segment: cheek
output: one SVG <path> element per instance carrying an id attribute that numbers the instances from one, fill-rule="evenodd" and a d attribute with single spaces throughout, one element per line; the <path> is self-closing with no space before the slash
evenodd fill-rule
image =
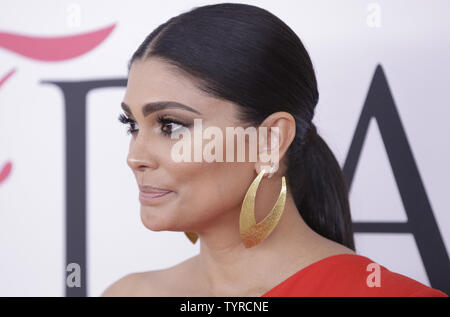
<path id="1" fill-rule="evenodd" d="M 253 170 L 244 163 L 236 163 L 220 162 L 204 163 L 174 163 L 171 167 L 170 175 L 175 177 L 178 196 L 177 209 L 176 213 L 181 217 L 189 218 L 196 222 L 210 220 L 228 212 L 239 211 L 248 186 L 247 181 L 252 178 L 248 173 Z"/>
<path id="2" fill-rule="evenodd" d="M 239 213 L 246 192 L 254 176 L 254 162 L 249 162 L 248 157 L 245 158 L 244 162 L 238 162 L 237 157 L 237 139 L 234 139 L 234 162 L 175 162 L 171 158 L 171 147 L 174 143 L 171 142 L 166 152 L 160 161 L 165 172 L 169 176 L 177 194 L 177 199 L 176 204 L 172 206 L 174 209 L 172 215 L 176 215 L 178 221 L 186 224 L 190 222 L 197 225 L 201 222 L 213 221 L 213 219 L 226 213 L 233 212 Z M 223 148 L 223 159 L 226 160 L 226 144 L 224 141 Z M 193 158 L 194 149 L 192 146 L 191 152 Z M 227 142 L 233 142 L 233 140 L 223 139 Z M 248 154 L 248 147 L 244 152 Z M 190 144 L 193 146 L 193 139 Z M 203 145 L 208 142 L 204 141 Z"/>

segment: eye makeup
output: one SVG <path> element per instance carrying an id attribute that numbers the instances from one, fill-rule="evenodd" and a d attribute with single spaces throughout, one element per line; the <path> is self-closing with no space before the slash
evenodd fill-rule
<path id="1" fill-rule="evenodd" d="M 181 128 L 189 128 L 191 125 L 191 123 L 186 123 L 181 120 L 175 119 L 167 115 L 158 115 L 156 118 L 157 123 L 161 125 L 160 132 L 165 136 L 170 137 L 173 132 Z M 120 114 L 118 120 L 122 123 L 128 125 L 127 134 L 133 134 L 139 131 L 138 126 L 136 121 L 130 118 L 124 114 Z M 179 126 L 178 128 L 175 126 Z"/>

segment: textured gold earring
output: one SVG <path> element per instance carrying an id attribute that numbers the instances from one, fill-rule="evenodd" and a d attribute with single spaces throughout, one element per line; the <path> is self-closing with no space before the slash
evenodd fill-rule
<path id="1" fill-rule="evenodd" d="M 255 213 L 255 199 L 257 190 L 260 182 L 265 172 L 265 169 L 262 170 L 251 184 L 245 196 L 242 206 L 240 216 L 240 233 L 241 239 L 245 247 L 249 248 L 259 243 L 269 236 L 278 223 L 279 220 L 284 210 L 286 197 L 286 184 L 284 175 L 282 178 L 282 187 L 278 198 L 274 206 L 267 216 L 260 222 L 256 224 Z"/>
<path id="2" fill-rule="evenodd" d="M 198 238 L 198 237 L 197 233 L 193 232 L 184 232 L 185 234 L 192 243 L 195 244 Z"/>

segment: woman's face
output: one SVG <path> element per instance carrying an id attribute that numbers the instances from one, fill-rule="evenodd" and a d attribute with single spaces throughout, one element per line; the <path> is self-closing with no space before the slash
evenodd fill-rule
<path id="1" fill-rule="evenodd" d="M 127 162 L 135 175 L 138 185 L 151 186 L 170 192 L 156 199 L 147 199 L 151 194 L 140 195 L 141 209 L 141 218 L 145 226 L 151 230 L 200 231 L 205 225 L 228 219 L 235 219 L 236 215 L 230 209 L 239 213 L 245 193 L 254 177 L 254 162 L 249 162 L 247 155 L 244 162 L 226 162 L 226 143 L 237 141 L 225 139 L 226 134 L 225 127 L 244 126 L 237 119 L 237 108 L 233 103 L 208 96 L 196 87 L 190 78 L 174 71 L 169 65 L 157 59 L 153 58 L 143 61 L 135 61 L 130 69 L 126 91 L 123 102 L 124 114 L 130 119 L 131 137 Z M 202 119 L 202 129 L 209 127 L 216 127 L 222 130 L 224 162 L 214 162 L 199 161 L 177 162 L 172 157 L 172 147 L 181 140 L 171 138 L 170 132 L 188 129 L 191 135 L 191 154 L 194 158 L 194 118 Z M 172 107 L 144 107 L 147 103 L 164 102 L 172 102 Z M 202 150 L 210 140 L 203 140 Z M 233 146 L 235 156 L 237 146 Z M 181 108 L 175 107 L 181 104 Z"/>

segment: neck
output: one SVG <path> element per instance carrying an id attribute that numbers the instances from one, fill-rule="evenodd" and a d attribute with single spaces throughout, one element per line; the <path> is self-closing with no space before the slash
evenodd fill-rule
<path id="1" fill-rule="evenodd" d="M 200 252 L 196 259 L 196 265 L 203 280 L 211 293 L 227 296 L 239 295 L 245 293 L 261 293 L 308 265 L 323 257 L 325 253 L 325 246 L 328 240 L 317 234 L 306 225 L 299 213 L 292 196 L 288 193 L 286 197 L 286 204 L 282 215 L 276 227 L 266 239 L 251 248 L 246 248 L 240 239 L 239 230 L 239 223 L 240 205 L 236 210 L 225 213 L 224 217 L 205 229 L 198 232 L 200 240 Z M 271 191 L 265 194 L 258 189 L 258 196 L 255 208 L 255 216 L 257 223 L 263 219 L 277 198 L 278 192 Z"/>

